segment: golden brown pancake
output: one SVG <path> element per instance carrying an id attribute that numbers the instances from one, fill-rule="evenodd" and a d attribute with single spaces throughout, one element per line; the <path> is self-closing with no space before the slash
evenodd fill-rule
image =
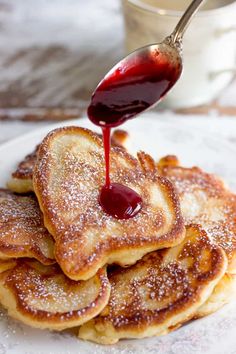
<path id="1" fill-rule="evenodd" d="M 206 173 L 197 167 L 189 168 L 180 167 L 180 162 L 176 156 L 167 156 L 158 161 L 158 167 L 161 174 L 169 178 L 174 184 L 180 194 L 181 206 L 186 223 L 193 222 L 200 224 L 208 233 L 212 240 L 218 244 L 225 251 L 228 258 L 229 265 L 227 271 L 224 276 L 217 285 L 209 299 L 198 310 L 195 317 L 202 317 L 216 311 L 236 297 L 236 276 L 235 272 L 236 260 L 236 197 L 225 186 L 222 180 L 211 174 Z"/>
<path id="2" fill-rule="evenodd" d="M 229 265 L 226 273 L 217 285 L 209 299 L 198 310 L 195 317 L 202 317 L 216 311 L 236 297 L 236 274 L 235 270 L 236 262 L 236 197 L 225 186 L 222 180 L 211 174 L 206 173 L 197 167 L 189 168 L 180 167 L 180 162 L 176 156 L 165 156 L 158 163 L 158 167 L 162 175 L 168 177 L 174 184 L 180 195 L 181 205 L 186 222 L 195 222 L 202 225 L 207 231 L 212 240 L 224 249 L 228 257 Z"/>
<path id="3" fill-rule="evenodd" d="M 22 196 L 16 195 L 8 190 L 4 189 L 0 189 L 0 258 L 3 259 L 26 257 L 35 258 L 44 264 L 51 264 L 55 262 L 54 255 L 54 241 L 52 237 L 44 226 L 43 220 L 43 216 L 39 208 L 38 202 L 34 196 Z"/>
<path id="4" fill-rule="evenodd" d="M 112 181 L 123 184 L 132 188 L 140 194 L 143 199 L 143 206 L 141 211 L 133 218 L 126 220 L 118 220 L 106 214 L 98 203 L 100 189 L 104 183 L 105 172 L 104 155 L 102 140 L 95 134 L 88 130 L 76 127 L 67 127 L 52 131 L 44 140 L 40 146 L 38 157 L 34 172 L 33 184 L 44 218 L 45 225 L 55 239 L 55 256 L 63 271 L 70 278 L 76 280 L 85 280 L 91 277 L 106 263 L 110 264 L 115 263 L 126 266 L 134 263 L 147 253 L 157 249 L 173 246 L 181 242 L 185 235 L 185 231 L 179 205 L 179 200 L 170 182 L 152 171 L 144 171 L 139 161 L 130 155 L 123 149 L 112 147 L 110 157 L 110 172 Z"/>
<path id="5" fill-rule="evenodd" d="M 42 329 L 46 328 L 56 330 L 61 330 L 81 325 L 95 316 L 102 310 L 109 300 L 110 288 L 105 269 L 100 269 L 95 276 L 88 280 L 79 282 L 71 280 L 65 276 L 57 265 L 45 266 L 37 261 L 33 260 L 20 259 L 15 266 L 0 274 L 0 301 L 4 307 L 8 310 L 9 315 L 19 320 L 28 325 Z"/>
<path id="6" fill-rule="evenodd" d="M 226 272 L 225 274 L 219 282 L 214 289 L 213 293 L 211 295 L 207 300 L 197 311 L 194 317 L 195 318 L 200 318 L 208 315 L 217 311 L 222 307 L 232 301 L 235 300 L 236 294 L 236 275 L 234 274 L 230 274 Z"/>
<path id="7" fill-rule="evenodd" d="M 212 174 L 207 173 L 197 167 L 189 168 L 180 167 L 177 157 L 173 166 L 173 157 L 170 165 L 170 157 L 166 156 L 158 165 L 161 175 L 167 177 L 174 185 L 180 197 L 181 208 L 186 224 L 193 223 L 200 224 L 207 232 L 211 239 L 225 251 L 228 258 L 229 264 L 227 272 L 236 274 L 236 196 L 226 188 L 222 180 Z"/>
<path id="8" fill-rule="evenodd" d="M 108 304 L 100 315 L 82 326 L 79 330 L 79 338 L 106 344 L 116 343 L 120 338 L 140 338 L 166 334 L 194 317 L 197 310 L 209 297 L 224 274 L 227 267 L 227 259 L 223 250 L 218 246 L 212 243 L 206 233 L 196 225 L 187 227 L 186 237 L 181 244 L 171 248 L 154 252 L 145 256 L 134 265 L 128 268 L 117 268 L 109 272 L 108 277 L 111 284 L 111 294 Z"/>
<path id="9" fill-rule="evenodd" d="M 12 174 L 11 179 L 8 181 L 7 186 L 13 192 L 22 194 L 32 192 L 33 190 L 33 182 L 32 184 L 33 170 L 37 159 L 37 155 L 40 145 L 37 145 L 33 152 L 27 155 L 18 165 L 16 169 Z M 111 139 L 111 144 L 114 146 L 118 146 L 122 148 L 126 148 L 127 143 L 129 140 L 129 134 L 125 131 L 120 129 L 116 129 L 112 134 Z"/>

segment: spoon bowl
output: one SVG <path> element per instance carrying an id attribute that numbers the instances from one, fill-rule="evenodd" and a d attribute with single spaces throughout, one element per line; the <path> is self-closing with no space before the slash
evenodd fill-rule
<path id="1" fill-rule="evenodd" d="M 181 18 L 172 34 L 166 38 L 162 43 L 148 45 L 136 50 L 123 59 L 111 69 L 99 84 L 92 95 L 91 102 L 88 108 L 88 116 L 93 123 L 102 127 L 110 128 L 118 126 L 127 120 L 152 107 L 160 101 L 175 84 L 181 75 L 183 67 L 182 56 L 182 41 L 183 35 L 192 18 L 204 1 L 205 0 L 193 0 L 192 2 Z"/>
<path id="2" fill-rule="evenodd" d="M 91 103 L 88 109 L 88 115 L 91 121 L 100 126 L 113 127 L 118 125 L 156 104 L 174 85 L 180 77 L 182 70 L 182 59 L 177 46 L 172 46 L 164 42 L 159 44 L 148 45 L 135 51 L 122 60 L 111 69 L 97 87 L 94 95 L 92 96 Z"/>

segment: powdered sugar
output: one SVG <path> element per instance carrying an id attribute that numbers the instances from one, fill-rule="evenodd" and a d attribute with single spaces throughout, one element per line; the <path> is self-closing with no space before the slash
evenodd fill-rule
<path id="1" fill-rule="evenodd" d="M 0 242 L 0 251 L 4 256 L 11 257 L 35 257 L 43 263 L 48 264 L 54 262 L 53 249 L 54 241 L 44 226 L 42 214 L 39 208 L 36 198 L 33 196 L 19 196 L 14 194 L 7 190 L 1 189 L 0 192 L 0 229 L 1 233 Z"/>
<path id="2" fill-rule="evenodd" d="M 187 229 L 186 239 L 178 246 L 166 250 L 154 252 L 147 255 L 141 260 L 131 267 L 125 269 L 117 268 L 107 273 L 112 287 L 110 299 L 105 314 L 95 319 L 96 328 L 103 328 L 102 333 L 109 335 L 109 325 L 111 323 L 118 337 L 125 337 L 125 333 L 132 333 L 135 338 L 141 328 L 143 332 L 150 327 L 155 326 L 162 326 L 162 330 L 169 330 L 165 327 L 165 323 L 169 318 L 173 318 L 178 313 L 180 317 L 187 307 L 189 314 L 194 314 L 196 301 L 200 305 L 201 294 L 209 287 L 210 283 L 219 277 L 225 265 L 225 262 L 219 249 L 215 254 L 216 249 L 204 232 L 195 226 Z M 183 316 L 182 323 L 186 320 Z"/>
<path id="3" fill-rule="evenodd" d="M 78 325 L 83 320 L 83 316 L 87 314 L 88 310 L 94 309 L 96 312 L 98 308 L 105 305 L 107 296 L 109 290 L 107 278 L 104 271 L 100 271 L 100 273 L 86 282 L 76 282 L 67 278 L 62 272 L 58 266 L 42 266 L 36 261 L 29 261 L 21 260 L 16 267 L 9 271 L 1 280 L 11 293 L 13 293 L 18 305 L 16 310 L 24 317 L 27 324 L 27 316 L 33 316 L 33 319 L 49 328 L 54 328 L 55 323 L 65 323 L 63 328 L 75 326 L 77 322 L 67 325 L 66 323 L 70 320 L 77 321 Z M 8 303 L 6 299 L 3 299 L 3 303 L 9 310 L 13 310 L 14 306 L 12 303 Z M 53 318 L 53 322 L 49 321 Z"/>
<path id="4" fill-rule="evenodd" d="M 235 271 L 231 267 L 231 262 L 233 266 L 236 255 L 236 196 L 228 191 L 221 180 L 215 176 L 204 172 L 197 168 L 190 168 L 174 167 L 168 166 L 163 169 L 162 173 L 171 180 L 180 196 L 181 207 L 186 224 L 193 223 L 199 224 L 205 229 L 212 240 L 213 241 L 224 249 L 228 257 L 230 265 L 230 270 Z"/>

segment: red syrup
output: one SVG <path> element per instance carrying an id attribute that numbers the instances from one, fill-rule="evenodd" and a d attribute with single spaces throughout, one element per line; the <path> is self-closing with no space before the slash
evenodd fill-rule
<path id="1" fill-rule="evenodd" d="M 101 190 L 99 200 L 100 204 L 105 212 L 115 218 L 120 219 L 128 219 L 133 217 L 141 210 L 142 206 L 142 198 L 135 191 L 128 187 L 121 184 L 116 183 L 112 183 L 108 186 L 104 185 Z"/>
<path id="2" fill-rule="evenodd" d="M 91 102 L 88 108 L 88 118 L 95 124 L 102 127 L 106 168 L 106 183 L 102 188 L 100 193 L 99 202 L 105 212 L 110 215 L 118 219 L 127 219 L 135 216 L 142 209 L 142 199 L 135 191 L 128 187 L 117 183 L 111 183 L 109 174 L 110 166 L 110 161 L 109 157 L 110 149 L 110 133 L 111 127 L 116 127 L 147 109 L 157 102 L 168 92 L 178 79 L 181 73 L 182 68 L 179 66 L 174 66 L 169 58 L 156 50 L 149 53 L 143 53 L 143 56 L 134 57 L 133 62 L 128 61 L 128 66 L 125 61 L 120 63 L 115 70 L 108 74 L 98 86 L 92 96 Z"/>
<path id="3" fill-rule="evenodd" d="M 110 149 L 110 127 L 106 127 L 102 129 L 103 131 L 103 139 L 105 155 L 106 173 L 105 185 L 101 189 L 99 198 L 99 202 L 105 212 L 115 218 L 120 219 L 127 219 L 133 217 L 141 210 L 142 206 L 142 198 L 135 191 L 128 187 L 117 183 L 110 183 L 109 167 L 110 161 L 109 157 Z"/>

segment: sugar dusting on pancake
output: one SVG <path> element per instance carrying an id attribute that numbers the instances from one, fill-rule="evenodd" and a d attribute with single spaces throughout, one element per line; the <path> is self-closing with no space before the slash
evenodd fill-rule
<path id="1" fill-rule="evenodd" d="M 229 191 L 221 179 L 212 174 L 207 173 L 197 167 L 189 168 L 185 168 L 177 165 L 173 166 L 167 164 L 159 168 L 160 173 L 171 181 L 177 190 L 180 198 L 181 208 L 186 224 L 193 223 L 199 224 L 206 230 L 212 241 L 216 243 L 226 252 L 229 262 L 228 272 L 236 275 L 236 195 Z"/>
<path id="2" fill-rule="evenodd" d="M 37 261 L 21 260 L 17 261 L 16 265 L 0 274 L 0 300 L 2 304 L 8 311 L 11 316 L 22 321 L 24 323 L 34 327 L 43 329 L 45 328 L 57 330 L 62 330 L 80 325 L 97 315 L 104 307 L 108 301 L 110 292 L 110 288 L 105 269 L 100 269 L 96 275 L 87 281 L 73 281 L 66 277 L 60 269 L 58 265 L 44 266 Z"/>
<path id="3" fill-rule="evenodd" d="M 109 272 L 108 277 L 111 284 L 111 296 L 108 304 L 100 315 L 82 326 L 79 331 L 79 337 L 85 339 L 106 344 L 112 344 L 123 338 L 140 338 L 165 334 L 194 317 L 197 310 L 209 297 L 224 274 L 227 267 L 227 259 L 223 250 L 212 243 L 206 233 L 196 225 L 192 225 L 187 228 L 186 238 L 180 245 L 164 250 L 160 250 L 149 254 L 129 268 L 117 268 Z"/>
<path id="4" fill-rule="evenodd" d="M 45 264 L 50 264 L 55 263 L 54 254 L 54 241 L 52 237 L 44 226 L 42 214 L 35 196 L 24 196 L 16 195 L 8 190 L 4 189 L 0 189 L 0 258 L 3 259 L 25 257 L 35 258 Z"/>

